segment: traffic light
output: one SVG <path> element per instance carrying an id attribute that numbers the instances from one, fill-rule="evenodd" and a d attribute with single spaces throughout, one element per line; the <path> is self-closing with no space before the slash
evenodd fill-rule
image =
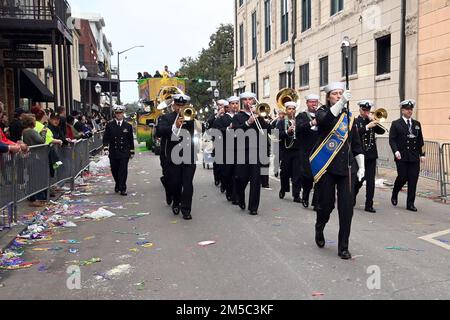
<path id="1" fill-rule="evenodd" d="M 197 83 L 202 84 L 206 82 L 204 79 L 200 78 L 198 79 L 193 79 L 192 81 L 193 83 Z"/>

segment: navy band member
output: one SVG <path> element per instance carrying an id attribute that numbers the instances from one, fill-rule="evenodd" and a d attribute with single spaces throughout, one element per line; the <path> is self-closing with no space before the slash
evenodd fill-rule
<path id="1" fill-rule="evenodd" d="M 132 126 L 124 120 L 125 107 L 117 105 L 113 109 L 116 118 L 107 124 L 103 140 L 103 144 L 106 155 L 109 155 L 111 169 L 115 182 L 115 192 L 119 193 L 123 196 L 127 196 L 127 186 L 128 168 L 129 160 L 133 158 L 135 153 L 133 130 Z"/>
<path id="2" fill-rule="evenodd" d="M 319 133 L 317 125 L 316 115 L 320 100 L 318 95 L 311 94 L 306 97 L 307 110 L 297 116 L 297 136 L 300 143 L 299 147 L 300 153 L 301 177 L 303 193 L 302 198 L 304 208 L 309 208 L 310 195 L 314 185 L 314 179 L 311 168 L 310 159 L 312 152 L 316 146 L 319 138 Z M 313 207 L 317 208 L 317 192 L 314 192 Z"/>
<path id="3" fill-rule="evenodd" d="M 164 152 L 167 162 L 167 173 L 168 177 L 167 184 L 169 186 L 170 192 L 173 198 L 172 211 L 176 216 L 181 212 L 184 220 L 192 220 L 191 212 L 192 210 L 192 200 L 194 192 L 193 181 L 196 170 L 196 155 L 194 143 L 194 139 L 195 125 L 194 121 L 184 121 L 180 115 L 184 107 L 188 104 L 191 99 L 185 95 L 178 94 L 173 96 L 174 102 L 172 108 L 174 112 L 161 117 L 158 130 L 158 135 L 166 139 L 166 142 L 161 151 Z M 187 162 L 183 161 L 179 164 L 173 157 L 173 149 L 182 143 L 191 148 L 190 157 Z M 183 138 L 178 136 L 182 129 L 186 131 L 182 132 L 188 132 L 190 136 L 189 141 L 183 141 Z"/>
<path id="4" fill-rule="evenodd" d="M 316 150 L 311 159 L 312 168 L 319 194 L 319 204 L 317 212 L 316 235 L 316 243 L 321 249 L 326 245 L 324 230 L 335 207 L 336 197 L 336 189 L 338 197 L 337 201 L 340 227 L 339 233 L 338 254 L 342 259 L 347 260 L 352 258 L 349 248 L 349 240 L 353 215 L 354 188 L 356 179 L 362 180 L 365 174 L 364 165 L 364 157 L 359 135 L 353 123 L 352 117 L 348 118 L 344 111 L 351 97 L 350 91 L 345 91 L 345 83 L 333 83 L 326 87 L 327 99 L 327 105 L 320 108 L 317 113 L 317 123 L 320 135 L 319 142 L 320 146 Z M 350 120 L 350 132 L 348 132 L 348 120 Z M 349 173 L 349 164 L 351 168 Z"/>
<path id="5" fill-rule="evenodd" d="M 225 113 L 225 104 L 229 103 L 225 100 L 220 100 L 216 102 L 216 104 L 213 109 L 214 114 L 213 115 L 209 117 L 206 124 L 207 130 L 215 128 L 214 127 L 214 123 L 215 125 L 216 120 L 223 116 Z M 221 185 L 220 176 L 220 166 L 215 162 L 214 161 L 213 168 L 215 186 L 217 186 Z M 213 150 L 212 156 L 215 157 L 215 153 Z M 213 139 L 213 143 L 215 139 L 215 137 L 214 136 Z"/>
<path id="6" fill-rule="evenodd" d="M 236 201 L 236 196 L 234 190 L 234 176 L 236 159 L 236 155 L 234 152 L 235 143 L 228 143 L 227 138 L 231 137 L 228 133 L 232 128 L 233 119 L 239 110 L 239 97 L 232 96 L 228 99 L 226 104 L 225 102 L 225 113 L 222 117 L 218 118 L 214 124 L 214 128 L 218 130 L 222 133 L 223 162 L 220 166 L 220 178 L 222 185 L 222 191 L 225 191 L 227 200 L 231 202 Z M 234 157 L 231 162 L 227 162 L 227 155 L 230 155 L 234 153 Z"/>
<path id="7" fill-rule="evenodd" d="M 389 140 L 391 148 L 394 154 L 398 173 L 393 192 L 391 201 L 394 206 L 398 206 L 398 195 L 407 182 L 408 184 L 407 210 L 414 212 L 418 211 L 415 205 L 416 192 L 420 171 L 420 161 L 425 162 L 424 141 L 421 124 L 412 118 L 413 114 L 413 110 L 416 104 L 414 100 L 406 100 L 401 103 L 402 118 L 392 123 Z"/>
<path id="8" fill-rule="evenodd" d="M 250 182 L 250 195 L 248 208 L 251 215 L 257 215 L 260 203 L 261 187 L 261 178 L 260 139 L 267 139 L 267 137 L 262 136 L 257 126 L 255 118 L 252 116 L 252 112 L 257 117 L 255 105 L 256 94 L 247 92 L 240 95 L 243 110 L 233 118 L 233 129 L 238 130 L 240 129 L 246 132 L 251 130 L 258 138 L 256 145 L 251 145 L 247 139 L 243 148 L 237 148 L 238 157 L 245 155 L 245 164 L 238 163 L 236 166 L 236 192 L 239 205 L 242 210 L 246 210 L 245 191 Z M 262 129 L 269 130 L 269 125 L 261 118 L 256 118 L 262 126 Z M 250 157 L 251 153 L 257 156 L 257 163 L 253 163 L 250 161 L 252 157 Z"/>
<path id="9" fill-rule="evenodd" d="M 159 135 L 160 133 L 160 121 L 164 114 L 171 111 L 171 106 L 166 107 L 168 108 L 160 109 L 163 111 L 163 115 L 162 115 L 157 119 L 155 136 L 160 139 L 161 150 L 159 155 L 160 159 L 160 163 L 162 170 L 162 176 L 160 180 L 164 188 L 166 196 L 166 202 L 168 206 L 171 206 L 173 202 L 173 196 L 172 196 L 168 182 L 169 177 L 167 169 L 168 169 L 168 160 L 166 156 L 165 152 L 163 152 L 168 142 L 167 138 Z"/>
<path id="10" fill-rule="evenodd" d="M 277 128 L 279 132 L 281 163 L 281 172 L 280 176 L 281 184 L 281 190 L 279 194 L 280 199 L 284 199 L 287 192 L 290 192 L 290 183 L 292 179 L 292 195 L 295 203 L 301 203 L 300 193 L 301 191 L 301 168 L 300 164 L 301 160 L 300 151 L 300 141 L 297 136 L 296 129 L 296 118 L 295 116 L 297 108 L 297 104 L 294 102 L 288 102 L 285 104 L 286 112 L 286 116 L 285 120 L 279 122 Z"/>
<path id="11" fill-rule="evenodd" d="M 219 129 L 218 126 L 221 125 L 222 119 L 227 113 L 229 110 L 229 102 L 224 99 L 217 101 L 217 114 L 213 123 L 212 126 L 213 129 Z M 218 163 L 215 160 L 213 169 L 215 180 L 215 184 L 219 183 L 221 191 L 221 193 L 225 193 L 226 189 L 225 185 L 223 181 L 223 175 L 224 167 L 223 163 Z M 214 141 L 215 143 L 214 148 L 214 152 L 213 156 L 215 157 L 217 148 L 223 146 L 222 141 Z"/>
<path id="12" fill-rule="evenodd" d="M 355 120 L 355 124 L 358 129 L 360 136 L 365 157 L 365 166 L 366 174 L 364 180 L 356 182 L 355 193 L 355 200 L 354 204 L 356 205 L 356 198 L 365 181 L 366 181 L 366 196 L 365 211 L 371 213 L 377 213 L 373 206 L 374 206 L 375 183 L 378 154 L 376 139 L 376 135 L 382 135 L 386 133 L 384 129 L 378 126 L 379 122 L 373 118 L 374 105 L 372 101 L 364 100 L 357 103 L 360 107 L 360 116 Z"/>

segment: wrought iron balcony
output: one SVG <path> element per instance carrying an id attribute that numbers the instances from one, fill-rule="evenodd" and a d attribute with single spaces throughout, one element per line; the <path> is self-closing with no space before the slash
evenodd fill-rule
<path id="1" fill-rule="evenodd" d="M 65 0 L 0 0 L 0 30 L 7 31 L 17 30 L 19 32 L 30 31 L 37 32 L 47 30 L 55 29 L 59 30 L 61 34 L 70 39 L 71 39 L 71 30 L 73 27 L 73 22 L 71 16 L 71 11 L 69 3 Z"/>

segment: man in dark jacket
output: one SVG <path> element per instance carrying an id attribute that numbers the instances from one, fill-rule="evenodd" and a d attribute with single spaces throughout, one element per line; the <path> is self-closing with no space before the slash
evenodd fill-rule
<path id="1" fill-rule="evenodd" d="M 355 124 L 358 129 L 360 136 L 365 157 L 365 178 L 361 181 L 357 181 L 355 188 L 355 206 L 357 196 L 365 181 L 366 181 L 366 187 L 367 191 L 366 198 L 365 211 L 371 213 L 377 213 L 373 206 L 374 202 L 375 187 L 376 169 L 378 154 L 376 140 L 376 134 L 381 135 L 385 134 L 385 130 L 378 126 L 379 122 L 374 119 L 371 112 L 374 107 L 373 102 L 366 100 L 357 103 L 360 107 L 360 116 L 355 120 Z"/>
<path id="2" fill-rule="evenodd" d="M 415 105 L 415 100 L 406 100 L 401 103 L 402 118 L 392 123 L 389 140 L 391 148 L 394 154 L 398 173 L 393 192 L 391 201 L 394 206 L 398 206 L 398 194 L 407 182 L 408 187 L 407 210 L 414 212 L 418 211 L 415 205 L 416 193 L 420 172 L 420 163 L 425 162 L 426 158 L 422 128 L 420 123 L 412 118 Z"/>
<path id="3" fill-rule="evenodd" d="M 10 125 L 9 130 L 10 136 L 10 140 L 17 143 L 18 141 L 22 140 L 22 133 L 24 129 L 23 127 L 22 120 L 23 116 L 26 112 L 21 108 L 19 108 L 15 110 L 14 118 Z"/>
<path id="4" fill-rule="evenodd" d="M 316 146 L 319 138 L 319 133 L 317 125 L 316 115 L 319 104 L 319 95 L 311 94 L 306 97 L 307 110 L 297 116 L 296 121 L 297 128 L 296 132 L 299 142 L 301 174 L 301 178 L 303 193 L 302 198 L 303 206 L 308 209 L 310 202 L 310 195 L 314 185 L 314 179 L 311 168 L 310 159 L 313 150 Z M 313 199 L 313 208 L 317 207 L 317 194 L 315 191 Z"/>
<path id="5" fill-rule="evenodd" d="M 116 184 L 114 192 L 119 193 L 123 196 L 127 196 L 127 186 L 128 168 L 129 160 L 133 158 L 135 153 L 133 130 L 132 126 L 124 120 L 125 107 L 116 105 L 113 109 L 115 115 L 115 119 L 108 123 L 104 134 L 103 143 L 105 154 L 109 155 L 111 166 L 111 170 Z"/>
<path id="6" fill-rule="evenodd" d="M 191 99 L 187 95 L 178 94 L 173 96 L 172 113 L 162 116 L 159 121 L 158 130 L 157 135 L 163 138 L 164 144 L 161 148 L 167 162 L 167 185 L 173 198 L 172 211 L 176 216 L 181 212 L 184 220 L 192 220 L 192 201 L 194 192 L 193 181 L 196 170 L 197 153 L 194 141 L 195 123 L 192 119 L 183 119 L 182 114 L 184 109 Z"/>

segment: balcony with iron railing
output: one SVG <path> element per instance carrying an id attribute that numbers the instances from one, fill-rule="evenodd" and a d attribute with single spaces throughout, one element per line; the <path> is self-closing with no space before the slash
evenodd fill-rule
<path id="1" fill-rule="evenodd" d="M 57 29 L 65 36 L 71 36 L 71 30 L 73 27 L 73 22 L 71 18 L 71 9 L 69 3 L 65 0 L 0 0 L 0 30 L 7 30 L 5 31 L 16 30 L 22 32 L 28 30 L 42 30 Z"/>

